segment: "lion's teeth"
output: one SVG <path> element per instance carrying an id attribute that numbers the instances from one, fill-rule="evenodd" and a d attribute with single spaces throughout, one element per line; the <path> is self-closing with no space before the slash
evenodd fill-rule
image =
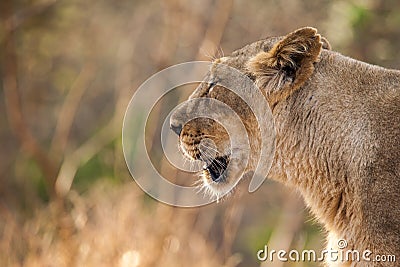
<path id="1" fill-rule="evenodd" d="M 206 170 L 208 165 L 207 164 L 205 161 L 203 165 L 203 170 Z"/>

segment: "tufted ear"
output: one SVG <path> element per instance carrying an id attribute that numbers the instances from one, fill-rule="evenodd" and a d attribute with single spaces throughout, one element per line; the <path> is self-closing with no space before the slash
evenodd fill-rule
<path id="1" fill-rule="evenodd" d="M 332 48 L 329 42 L 325 37 L 321 36 L 322 48 L 327 50 L 331 50 Z"/>
<path id="2" fill-rule="evenodd" d="M 321 37 L 314 28 L 306 27 L 295 31 L 285 36 L 282 40 L 278 42 L 267 52 L 261 52 L 249 60 L 247 67 L 249 72 L 256 80 L 257 85 L 261 88 L 265 90 L 267 96 L 272 102 L 276 102 L 289 96 L 295 90 L 304 84 L 305 81 L 310 77 L 314 70 L 314 63 L 318 61 L 318 58 L 322 48 Z"/>

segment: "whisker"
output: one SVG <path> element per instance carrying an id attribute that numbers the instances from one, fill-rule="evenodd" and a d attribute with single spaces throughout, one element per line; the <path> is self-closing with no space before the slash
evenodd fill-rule
<path id="1" fill-rule="evenodd" d="M 188 160 L 185 156 L 183 159 L 184 159 L 183 166 L 185 168 L 187 164 Z"/>
<path id="2" fill-rule="evenodd" d="M 193 162 L 192 160 L 188 159 L 185 158 L 185 163 L 188 163 L 188 167 L 190 172 L 192 172 L 192 168 Z"/>
<path id="3" fill-rule="evenodd" d="M 209 55 L 211 54 L 202 48 L 200 49 L 202 50 L 200 50 L 202 54 L 208 58 L 212 61 L 216 60 L 215 59 L 215 57 L 211 55 Z"/>
<path id="4" fill-rule="evenodd" d="M 205 150 L 206 151 L 201 151 L 203 152 L 199 155 L 202 157 L 203 155 L 205 159 L 209 160 L 213 160 L 215 158 L 213 154 L 212 156 L 212 154 Z"/>
<path id="5" fill-rule="evenodd" d="M 200 159 L 203 161 L 207 163 L 213 160 L 213 158 L 208 155 L 200 155 Z"/>
<path id="6" fill-rule="evenodd" d="M 202 144 L 201 145 L 205 148 L 207 152 L 210 152 L 210 150 L 216 153 L 220 153 L 219 152 L 216 148 L 209 146 L 205 144 L 200 143 Z"/>
<path id="7" fill-rule="evenodd" d="M 192 184 L 192 186 L 199 187 L 197 186 L 202 186 L 203 183 L 202 180 L 195 180 Z"/>
<path id="8" fill-rule="evenodd" d="M 207 148 L 201 152 L 203 152 L 203 153 L 207 155 L 207 157 L 212 158 L 210 159 L 214 159 L 219 152 L 217 152 L 219 151 L 212 148 Z"/>
<path id="9" fill-rule="evenodd" d="M 215 160 L 211 161 L 211 164 L 212 166 L 217 168 L 218 169 L 220 168 L 225 169 L 227 166 L 225 163 L 218 160 L 213 161 Z M 206 153 L 207 155 L 207 152 Z"/>
<path id="10" fill-rule="evenodd" d="M 218 161 L 214 161 L 210 164 L 213 166 L 218 169 L 220 168 L 225 169 L 226 169 L 226 165 Z"/>
<path id="11" fill-rule="evenodd" d="M 214 168 L 220 170 L 221 172 L 221 168 L 223 170 L 225 170 L 227 166 L 224 164 L 218 161 L 213 161 L 211 164 Z"/>
<path id="12" fill-rule="evenodd" d="M 194 166 L 194 161 L 190 161 L 190 168 L 189 168 L 191 172 L 193 172 Z"/>

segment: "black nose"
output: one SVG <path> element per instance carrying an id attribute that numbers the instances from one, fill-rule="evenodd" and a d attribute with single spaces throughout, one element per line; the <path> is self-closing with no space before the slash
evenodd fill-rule
<path id="1" fill-rule="evenodd" d="M 182 124 L 176 124 L 172 123 L 171 122 L 170 127 L 177 135 L 181 135 L 180 134 L 182 130 Z"/>

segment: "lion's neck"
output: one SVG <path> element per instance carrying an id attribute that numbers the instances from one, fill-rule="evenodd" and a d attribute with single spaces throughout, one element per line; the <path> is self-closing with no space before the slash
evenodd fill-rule
<path id="1" fill-rule="evenodd" d="M 379 103 L 400 94 L 400 71 L 388 70 L 337 55 L 333 56 L 327 52 L 322 57 L 321 62 L 315 66 L 316 71 L 306 84 L 285 100 L 277 104 L 273 110 L 277 135 L 277 143 L 275 161 L 270 173 L 270 177 L 296 189 L 300 191 L 311 210 L 329 231 L 345 237 L 350 236 L 356 239 L 360 231 L 354 227 L 360 227 L 363 215 L 361 205 L 361 183 L 363 172 L 370 163 L 374 162 L 377 148 L 375 134 L 371 125 L 377 122 L 373 122 L 364 111 L 368 109 L 378 113 Z M 344 70 L 352 69 L 351 75 Z"/>
<path id="2" fill-rule="evenodd" d="M 348 226 L 357 219 L 353 215 L 360 205 L 358 198 L 353 197 L 358 194 L 354 191 L 356 187 L 352 184 L 355 177 L 350 178 L 353 174 L 350 166 L 346 165 L 345 161 L 351 158 L 356 162 L 358 155 L 348 152 L 338 152 L 346 151 L 345 147 L 349 145 L 349 140 L 344 139 L 330 138 L 340 129 L 334 129 L 334 125 L 329 125 L 316 106 L 315 100 L 307 94 L 303 94 L 299 92 L 294 100 L 290 100 L 291 108 L 286 104 L 284 109 L 278 106 L 274 109 L 277 132 L 277 145 L 275 161 L 271 170 L 272 178 L 300 191 L 311 210 L 320 221 L 324 224 L 328 231 L 343 233 L 348 231 Z M 302 103 L 300 107 L 296 107 L 297 103 Z"/>

